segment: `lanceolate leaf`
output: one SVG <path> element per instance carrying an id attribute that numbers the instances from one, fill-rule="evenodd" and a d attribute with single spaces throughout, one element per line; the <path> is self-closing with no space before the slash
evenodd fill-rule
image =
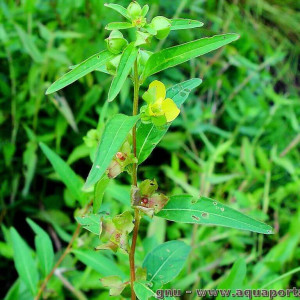
<path id="1" fill-rule="evenodd" d="M 125 275 L 118 267 L 115 263 L 115 262 L 101 254 L 101 253 L 93 251 L 94 250 L 87 250 L 75 249 L 77 250 L 72 250 L 72 251 L 79 260 L 83 263 L 99 273 L 103 276 L 119 275 L 122 279 L 125 279 Z"/>
<path id="2" fill-rule="evenodd" d="M 147 281 L 154 283 L 156 287 L 161 286 L 169 282 L 177 276 L 182 269 L 189 253 L 191 248 L 182 241 L 170 241 L 160 245 L 151 251 L 146 257 L 143 264 L 143 268 L 147 268 Z"/>
<path id="3" fill-rule="evenodd" d="M 205 24 L 201 22 L 196 20 L 184 19 L 171 19 L 171 31 L 174 30 L 190 29 L 194 28 L 201 27 Z"/>
<path id="4" fill-rule="evenodd" d="M 105 128 L 99 145 L 97 151 L 94 163 L 85 184 L 85 189 L 92 185 L 96 183 L 102 176 L 106 170 L 110 163 L 112 159 L 118 151 L 125 140 L 129 132 L 138 120 L 140 116 L 134 116 L 130 117 L 122 114 L 117 114 L 108 122 Z"/>
<path id="5" fill-rule="evenodd" d="M 228 276 L 218 287 L 219 290 L 224 289 L 231 290 L 233 294 L 237 292 L 236 291 L 238 288 L 239 290 L 243 289 L 244 285 L 244 283 L 247 271 L 247 266 L 245 261 L 244 258 L 238 258 L 240 259 L 236 260 Z M 220 295 L 215 300 L 220 300 L 225 298 Z M 243 299 L 247 299 L 246 297 Z"/>
<path id="6" fill-rule="evenodd" d="M 126 22 L 111 22 L 113 23 L 109 23 L 105 28 L 107 30 L 119 30 L 131 28 L 133 27 L 132 23 Z"/>
<path id="7" fill-rule="evenodd" d="M 215 225 L 233 228 L 266 234 L 272 234 L 272 227 L 249 217 L 233 209 L 214 200 L 205 197 L 201 197 L 197 201 L 193 201 L 193 197 L 189 195 L 180 195 L 171 197 L 168 203 L 157 215 L 168 220 L 185 223 L 193 223 L 200 224 Z"/>
<path id="8" fill-rule="evenodd" d="M 53 266 L 54 260 L 54 252 L 52 243 L 50 238 L 48 234 L 40 227 L 34 222 L 30 219 L 26 219 L 27 222 L 30 226 L 36 235 L 35 240 L 35 245 L 39 261 L 42 271 L 44 277 L 46 277 L 50 272 Z"/>
<path id="9" fill-rule="evenodd" d="M 108 97 L 108 101 L 113 101 L 115 98 L 119 93 L 125 81 L 133 66 L 138 53 L 138 48 L 135 47 L 134 43 L 130 43 L 125 49 L 121 57 L 120 62 L 117 69 L 116 75 L 113 80 L 109 91 Z"/>
<path id="10" fill-rule="evenodd" d="M 56 81 L 47 89 L 46 94 L 50 94 L 55 92 L 63 88 L 89 73 L 99 68 L 104 65 L 115 56 L 115 55 L 106 50 L 92 56 L 86 60 L 79 64 L 73 69 L 69 72 L 64 75 Z"/>
<path id="11" fill-rule="evenodd" d="M 159 128 L 152 124 L 145 124 L 141 123 L 137 130 L 137 153 L 138 163 L 140 164 L 150 155 L 153 150 L 163 137 L 169 128 L 170 124 L 166 126 Z M 192 89 L 193 89 L 200 85 L 203 80 L 195 78 L 194 79 L 188 80 L 182 83 L 175 85 L 167 90 L 167 98 L 171 98 L 176 104 L 179 108 L 185 101 L 189 95 Z"/>
<path id="12" fill-rule="evenodd" d="M 10 230 L 13 247 L 14 255 L 14 261 L 16 269 L 21 279 L 25 284 L 28 289 L 32 295 L 35 295 L 37 291 L 38 283 L 39 278 L 37 269 L 31 253 L 30 249 L 15 229 L 16 228 L 11 228 Z"/>
<path id="13" fill-rule="evenodd" d="M 82 183 L 78 176 L 75 173 L 65 161 L 61 159 L 58 155 L 47 146 L 43 143 L 39 144 L 43 152 L 46 156 L 52 165 L 55 171 L 59 176 L 60 178 L 70 191 L 77 200 L 82 201 L 83 199 L 83 194 L 81 191 Z"/>
<path id="14" fill-rule="evenodd" d="M 225 45 L 238 39 L 240 35 L 236 34 L 225 34 L 223 35 L 217 35 L 209 38 L 205 38 L 194 41 L 173 47 L 162 50 L 152 55 L 147 62 L 144 70 L 142 76 L 142 81 L 144 81 L 148 76 L 177 65 L 187 61 L 191 59 L 202 55 L 217 49 Z"/>
<path id="15" fill-rule="evenodd" d="M 103 4 L 107 7 L 112 9 L 116 11 L 122 15 L 127 19 L 130 20 L 130 16 L 128 14 L 127 9 L 126 9 L 122 6 L 117 4 L 109 3 L 107 3 Z"/>

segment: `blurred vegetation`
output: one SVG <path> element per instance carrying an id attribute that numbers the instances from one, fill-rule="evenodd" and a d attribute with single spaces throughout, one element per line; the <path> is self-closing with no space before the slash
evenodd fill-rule
<path id="1" fill-rule="evenodd" d="M 193 77 L 203 78 L 203 83 L 185 105 L 181 115 L 150 158 L 140 169 L 140 178 L 159 178 L 160 187 L 171 194 L 184 192 L 209 196 L 238 209 L 273 226 L 277 233 L 265 237 L 225 228 L 197 227 L 186 224 L 177 224 L 158 219 L 143 221 L 137 251 L 137 264 L 141 263 L 146 253 L 156 245 L 166 240 L 183 239 L 194 247 L 186 267 L 172 284 L 174 288 L 185 289 L 225 286 L 228 273 L 238 257 L 247 263 L 246 279 L 240 279 L 245 288 L 287 288 L 300 285 L 299 273 L 278 277 L 298 267 L 300 260 L 299 202 L 300 198 L 300 100 L 299 96 L 300 2 L 292 0 L 247 0 L 241 1 L 209 0 L 151 0 L 150 16 L 158 14 L 195 19 L 206 23 L 201 29 L 172 32 L 168 41 L 161 41 L 154 45 L 157 49 L 224 32 L 236 32 L 242 36 L 238 41 L 210 54 L 160 74 L 158 79 L 168 86 Z M 69 66 L 76 64 L 105 47 L 103 40 L 109 34 L 104 28 L 107 23 L 119 19 L 116 13 L 104 7 L 101 0 L 48 0 L 0 0 L 0 123 L 1 127 L 0 146 L 1 156 L 0 214 L 1 298 L 11 289 L 6 299 L 30 299 L 13 265 L 13 248 L 8 228 L 13 225 L 30 247 L 34 250 L 34 235 L 25 218 L 32 219 L 50 234 L 58 259 L 76 227 L 73 210 L 81 207 L 64 186 L 39 148 L 38 142 L 47 143 L 85 180 L 91 164 L 90 156 L 94 150 L 94 139 L 87 132 L 92 129 L 101 130 L 106 120 L 118 111 L 129 114 L 133 105 L 129 80 L 116 101 L 107 105 L 106 98 L 111 79 L 98 71 L 88 75 L 57 94 L 45 96 L 45 90 L 52 82 L 66 72 Z M 59 275 L 52 278 L 48 285 L 49 299 L 108 299 L 108 292 L 99 282 L 101 270 L 75 253 L 66 257 Z M 123 177 L 108 187 L 103 204 L 104 210 L 119 213 L 129 206 L 128 181 Z M 73 246 L 80 251 L 91 251 L 96 239 L 84 232 Z M 129 264 L 122 254 L 117 254 L 119 268 L 126 272 Z M 126 7 L 130 1 L 117 1 Z M 16 297 L 16 286 L 23 292 Z M 62 276 L 74 290 L 66 286 Z"/>

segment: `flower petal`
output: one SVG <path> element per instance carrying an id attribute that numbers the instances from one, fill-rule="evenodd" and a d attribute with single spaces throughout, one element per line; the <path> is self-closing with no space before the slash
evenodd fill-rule
<path id="1" fill-rule="evenodd" d="M 165 85 L 161 82 L 157 80 L 156 80 L 149 84 L 149 89 L 151 89 L 155 88 L 156 90 L 156 101 L 163 101 L 165 99 L 166 95 L 166 90 Z"/>
<path id="2" fill-rule="evenodd" d="M 179 115 L 180 111 L 173 100 L 169 98 L 168 98 L 164 100 L 162 104 L 162 109 L 164 112 L 165 116 L 167 120 L 167 122 L 171 122 L 172 121 Z"/>

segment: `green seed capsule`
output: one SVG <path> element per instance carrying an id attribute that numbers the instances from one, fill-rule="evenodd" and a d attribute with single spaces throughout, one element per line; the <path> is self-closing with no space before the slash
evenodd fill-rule
<path id="1" fill-rule="evenodd" d="M 132 19 L 133 20 L 141 16 L 142 13 L 142 9 L 140 5 L 136 2 L 131 2 L 128 7 L 127 10 L 127 11 L 129 15 Z"/>
<path id="2" fill-rule="evenodd" d="M 157 31 L 156 38 L 160 40 L 166 38 L 168 35 L 170 31 L 171 23 L 167 18 L 160 16 L 156 16 L 158 17 L 153 18 L 150 25 L 151 25 L 152 28 Z"/>
<path id="3" fill-rule="evenodd" d="M 124 50 L 128 43 L 126 39 L 123 38 L 123 34 L 119 31 L 117 30 L 113 30 L 110 35 L 105 41 L 106 41 L 108 50 L 113 53 L 116 54 L 118 54 Z"/>

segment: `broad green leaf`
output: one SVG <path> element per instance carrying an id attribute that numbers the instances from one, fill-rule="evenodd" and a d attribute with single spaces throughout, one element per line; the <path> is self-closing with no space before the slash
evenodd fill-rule
<path id="1" fill-rule="evenodd" d="M 110 180 L 107 176 L 103 176 L 100 181 L 96 184 L 94 191 L 93 211 L 93 213 L 98 213 L 99 209 L 100 209 L 105 191 L 110 181 Z"/>
<path id="2" fill-rule="evenodd" d="M 106 67 L 106 64 L 101 66 L 100 67 L 95 69 L 94 71 L 98 71 L 106 74 L 111 75 L 108 71 Z M 69 69 L 72 70 L 76 68 L 76 67 L 80 65 L 78 63 L 77 65 L 73 65 L 69 66 Z M 112 57 L 112 59 L 108 61 L 108 62 L 115 58 L 116 57 Z"/>
<path id="3" fill-rule="evenodd" d="M 109 3 L 105 3 L 104 6 L 105 6 L 112 9 L 116 11 L 125 17 L 126 19 L 131 20 L 130 16 L 128 14 L 127 9 L 126 9 L 122 6 L 117 4 Z"/>
<path id="4" fill-rule="evenodd" d="M 132 23 L 126 22 L 111 22 L 113 23 L 109 23 L 105 28 L 107 30 L 117 30 L 128 29 L 133 27 Z"/>
<path id="5" fill-rule="evenodd" d="M 35 245 L 39 262 L 40 264 L 43 276 L 46 277 L 50 272 L 53 266 L 54 260 L 54 252 L 52 243 L 50 238 L 48 234 L 39 226 L 34 222 L 31 220 L 27 218 L 26 220 L 36 235 L 35 240 Z"/>
<path id="6" fill-rule="evenodd" d="M 137 153 L 138 163 L 141 164 L 150 155 L 153 150 L 161 140 L 169 128 L 171 123 L 163 127 L 157 127 L 152 124 L 145 124 L 141 123 L 137 130 Z M 167 90 L 166 97 L 173 99 L 179 109 L 182 104 L 183 104 L 189 95 L 192 89 L 193 89 L 200 85 L 202 81 L 201 79 L 194 78 L 173 86 Z"/>
<path id="7" fill-rule="evenodd" d="M 12 300 L 19 299 L 20 280 L 18 278 L 14 283 L 14 284 L 10 286 L 10 288 L 4 298 L 4 300 Z"/>
<path id="8" fill-rule="evenodd" d="M 218 287 L 219 291 L 220 289 L 227 290 L 231 290 L 232 293 L 235 293 L 237 289 L 242 290 L 244 287 L 244 282 L 246 275 L 246 263 L 244 259 L 243 258 L 239 258 L 234 264 L 231 270 L 229 275 Z M 220 294 L 217 298 L 217 300 L 219 300 L 224 299 Z M 243 298 L 241 299 L 247 299 L 245 298 L 247 297 Z"/>
<path id="9" fill-rule="evenodd" d="M 62 159 L 53 151 L 47 146 L 43 143 L 39 143 L 40 146 L 43 152 L 46 156 L 52 165 L 55 171 L 59 176 L 60 178 L 70 191 L 75 198 L 80 201 L 83 200 L 83 196 L 84 196 L 81 190 L 82 184 L 81 180 L 79 178 L 66 162 Z"/>
<path id="10" fill-rule="evenodd" d="M 171 31 L 174 30 L 190 29 L 195 28 L 201 27 L 205 24 L 201 22 L 196 20 L 184 19 L 171 19 Z"/>
<path id="11" fill-rule="evenodd" d="M 84 228 L 89 231 L 93 233 L 93 234 L 100 235 L 101 231 L 101 216 L 96 214 L 88 214 L 88 215 L 81 217 L 75 217 L 76 221 Z"/>
<path id="12" fill-rule="evenodd" d="M 168 204 L 156 215 L 168 220 L 185 223 L 191 223 L 222 226 L 266 234 L 272 234 L 272 227 L 245 215 L 233 209 L 214 200 L 205 197 L 201 197 L 195 202 L 193 197 L 189 195 L 178 195 L 170 198 Z"/>
<path id="13" fill-rule="evenodd" d="M 135 47 L 134 43 L 130 43 L 125 49 L 122 54 L 121 57 L 120 62 L 117 69 L 116 75 L 113 80 L 111 84 L 108 96 L 108 101 L 110 102 L 114 100 L 119 93 L 123 85 L 133 66 L 137 56 L 138 52 L 138 48 L 136 47 Z"/>
<path id="14" fill-rule="evenodd" d="M 10 230 L 14 253 L 14 261 L 16 269 L 21 279 L 25 284 L 32 295 L 36 295 L 37 291 L 39 277 L 35 262 L 32 256 L 30 249 L 13 226 Z"/>
<path id="15" fill-rule="evenodd" d="M 147 300 L 151 297 L 155 297 L 156 295 L 145 283 L 136 281 L 135 283 L 134 281 L 134 290 L 138 299 L 141 300 Z"/>
<path id="16" fill-rule="evenodd" d="M 170 241 L 160 245 L 151 251 L 146 257 L 143 263 L 143 268 L 147 268 L 147 281 L 152 282 L 157 286 L 161 286 L 169 282 L 175 278 L 179 273 L 182 269 L 189 253 L 191 249 L 188 245 L 181 241 Z"/>
<path id="17" fill-rule="evenodd" d="M 122 145 L 126 138 L 129 132 L 133 127 L 139 118 L 139 115 L 135 116 L 128 116 L 121 114 L 117 114 L 108 122 L 105 128 L 99 145 L 97 151 L 94 163 L 86 181 L 85 186 L 87 188 L 96 183 L 102 176 L 106 170 L 109 165 L 111 161 Z"/>
<path id="18" fill-rule="evenodd" d="M 115 262 L 101 254 L 101 253 L 91 250 L 74 249 L 72 251 L 79 260 L 83 263 L 99 273 L 103 276 L 119 275 L 123 280 L 124 278 L 125 280 L 126 276 L 118 267 L 115 263 Z"/>
<path id="19" fill-rule="evenodd" d="M 24 49 L 31 57 L 35 62 L 39 63 L 43 62 L 43 57 L 41 53 L 37 47 L 36 46 L 32 39 L 32 36 L 28 35 L 19 25 L 15 24 L 15 27 L 21 41 L 23 45 Z"/>
<path id="20" fill-rule="evenodd" d="M 147 62 L 144 70 L 142 76 L 142 82 L 151 75 L 161 71 L 185 62 L 191 59 L 202 55 L 217 49 L 221 47 L 238 39 L 240 35 L 236 34 L 225 34 L 223 35 L 218 35 L 208 38 L 204 38 L 180 45 L 162 50 L 150 56 Z"/>
<path id="21" fill-rule="evenodd" d="M 46 94 L 50 94 L 55 92 L 67 86 L 89 73 L 99 68 L 104 65 L 110 60 L 115 57 L 115 55 L 106 50 L 92 56 L 86 60 L 79 64 L 73 69 L 64 75 L 56 81 L 47 89 Z"/>

